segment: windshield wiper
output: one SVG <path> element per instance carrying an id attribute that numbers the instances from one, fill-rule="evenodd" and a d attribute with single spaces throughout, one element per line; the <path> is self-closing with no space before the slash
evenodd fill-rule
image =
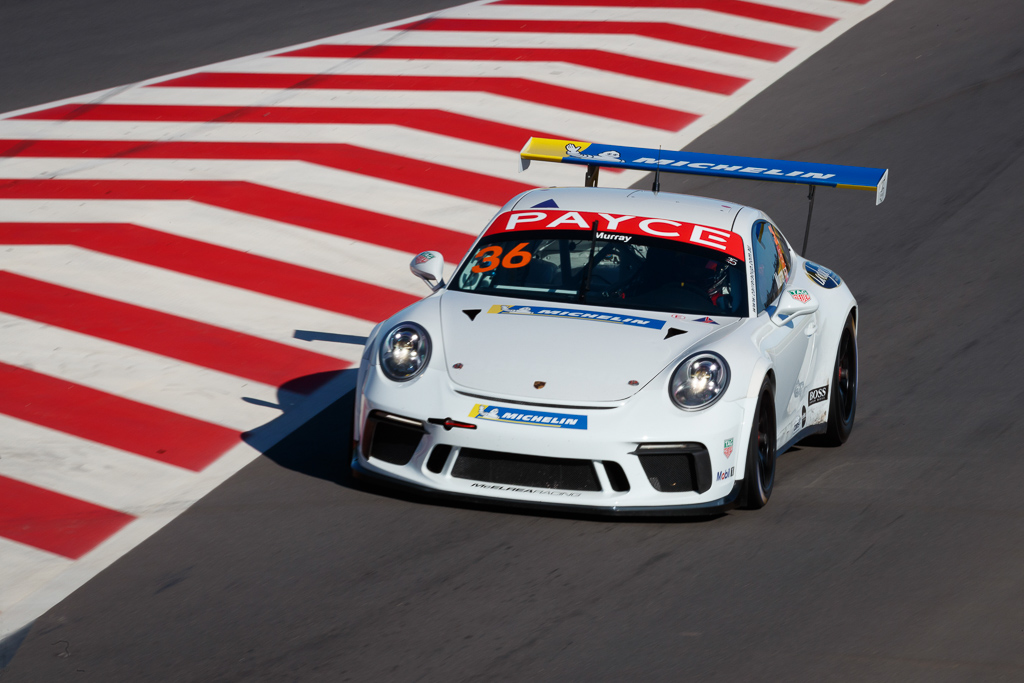
<path id="1" fill-rule="evenodd" d="M 592 223 L 591 244 L 591 248 L 588 261 L 586 277 L 581 287 L 578 297 L 578 302 L 583 303 L 589 290 L 591 281 L 597 236 L 598 221 L 595 219 Z"/>

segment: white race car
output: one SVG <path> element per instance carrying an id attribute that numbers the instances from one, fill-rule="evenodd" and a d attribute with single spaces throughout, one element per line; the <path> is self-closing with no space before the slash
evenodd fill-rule
<path id="1" fill-rule="evenodd" d="M 443 258 L 437 251 L 418 254 L 410 267 L 434 292 L 378 325 L 368 338 L 359 371 L 355 406 L 353 472 L 435 494 L 518 505 L 569 508 L 588 513 L 706 514 L 734 507 L 761 508 L 772 494 L 777 454 L 813 433 L 828 444 L 843 444 L 853 428 L 857 396 L 857 302 L 839 275 L 798 255 L 765 212 L 730 202 L 658 191 L 647 191 L 595 187 L 599 167 L 636 168 L 809 184 L 819 185 L 873 189 L 880 204 L 886 190 L 887 170 L 630 148 L 573 141 L 531 139 L 521 154 L 523 169 L 531 159 L 587 165 L 587 187 L 531 190 L 512 198 L 491 220 L 447 284 L 442 280 Z"/>

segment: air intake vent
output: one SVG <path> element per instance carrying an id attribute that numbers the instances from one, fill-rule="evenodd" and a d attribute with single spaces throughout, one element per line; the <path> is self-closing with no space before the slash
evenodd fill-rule
<path id="1" fill-rule="evenodd" d="M 709 454 L 705 447 L 700 443 L 668 444 L 663 449 L 654 444 L 644 444 L 638 454 L 639 460 L 654 489 L 663 492 L 678 492 L 695 491 L 701 494 L 710 489 L 712 478 Z"/>
<path id="2" fill-rule="evenodd" d="M 540 488 L 586 491 L 600 491 L 601 487 L 592 462 L 588 460 L 578 460 L 538 457 L 525 455 L 468 448 L 461 448 L 452 471 L 453 477 L 493 483 Z"/>
<path id="3" fill-rule="evenodd" d="M 424 430 L 415 426 L 418 422 L 409 418 L 394 416 L 375 410 L 367 419 L 363 448 L 364 455 L 368 458 L 375 458 L 394 465 L 405 465 L 409 463 L 424 434 Z"/>

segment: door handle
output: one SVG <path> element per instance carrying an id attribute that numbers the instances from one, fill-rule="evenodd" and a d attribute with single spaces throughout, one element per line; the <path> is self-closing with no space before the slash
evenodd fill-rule
<path id="1" fill-rule="evenodd" d="M 813 335 L 817 332 L 817 327 L 816 323 L 812 322 L 805 328 L 805 335 L 809 337 Z"/>

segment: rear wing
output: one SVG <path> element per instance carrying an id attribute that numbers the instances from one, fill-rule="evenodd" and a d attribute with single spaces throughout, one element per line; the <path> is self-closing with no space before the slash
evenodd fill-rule
<path id="1" fill-rule="evenodd" d="M 660 172 L 667 172 L 740 179 L 780 182 L 808 185 L 810 203 L 803 251 L 805 253 L 816 186 L 871 190 L 875 192 L 876 206 L 884 201 L 887 187 L 888 169 L 860 167 L 722 155 L 610 145 L 577 141 L 530 138 L 520 153 L 520 171 L 524 171 L 533 160 L 583 165 L 587 167 L 585 186 L 596 186 L 600 167 L 655 171 L 654 191 L 660 190 Z"/>

